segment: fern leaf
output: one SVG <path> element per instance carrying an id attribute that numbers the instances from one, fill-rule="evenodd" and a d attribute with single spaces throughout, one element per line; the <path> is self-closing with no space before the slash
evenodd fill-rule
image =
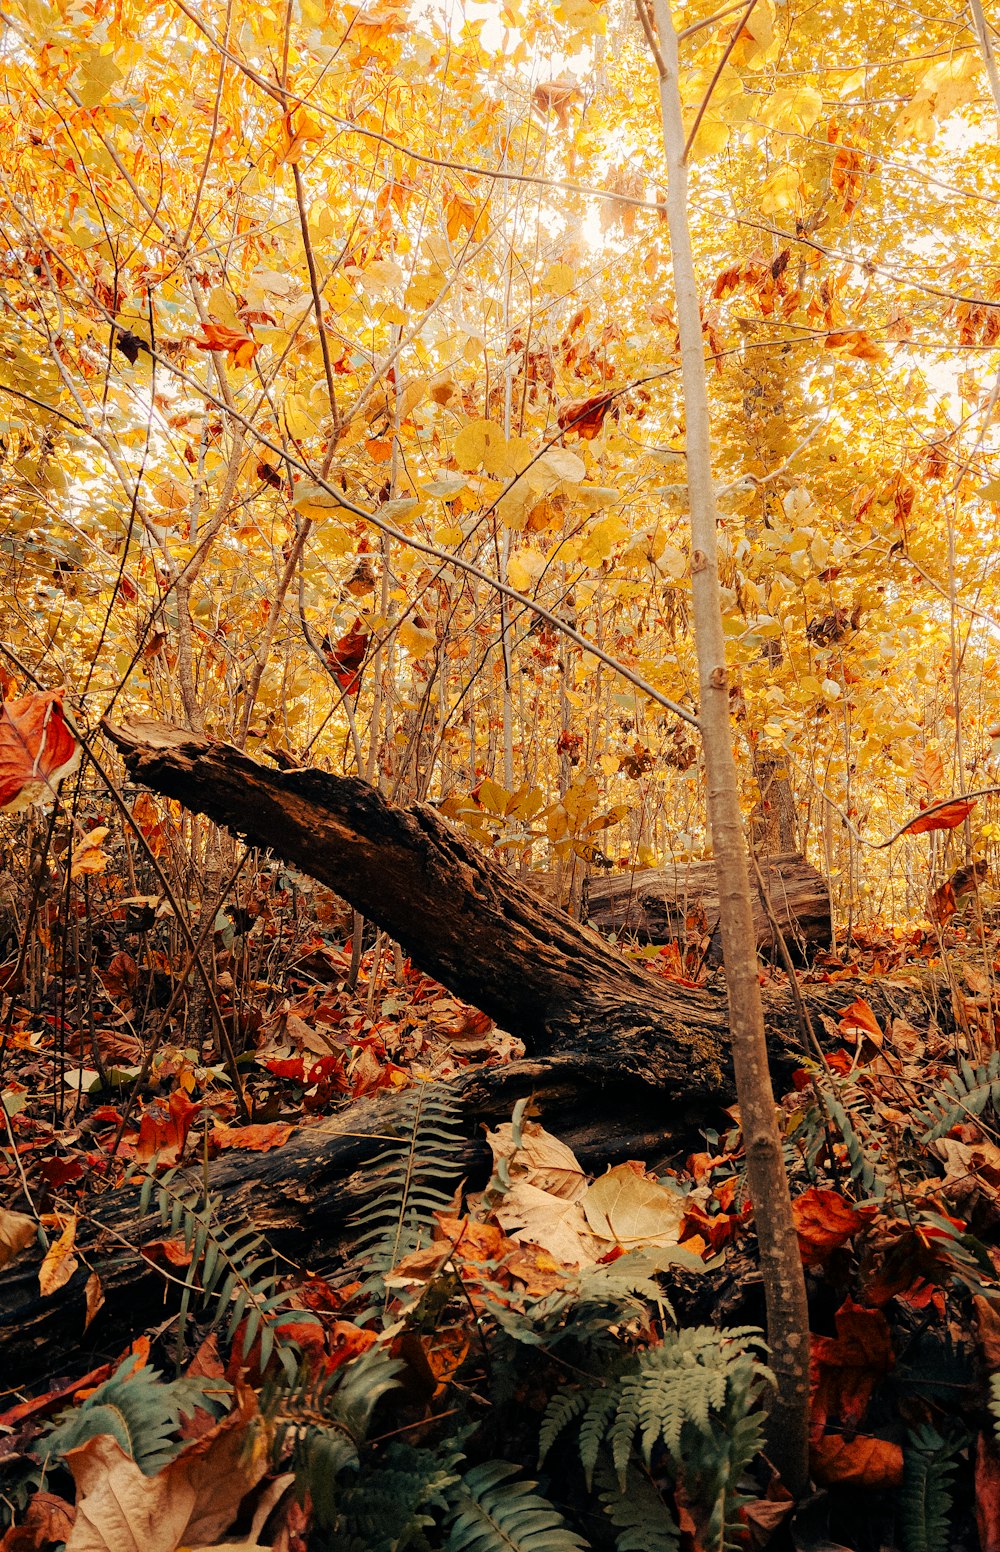
<path id="1" fill-rule="evenodd" d="M 676 1552 L 680 1545 L 680 1533 L 675 1517 L 648 1476 L 636 1471 L 628 1471 L 625 1490 L 621 1491 L 612 1472 L 604 1471 L 600 1479 L 600 1498 L 610 1522 L 615 1527 L 616 1552 Z"/>
<path id="2" fill-rule="evenodd" d="M 464 1475 L 453 1501 L 453 1517 L 445 1552 L 588 1552 L 586 1543 L 568 1527 L 560 1514 L 548 1500 L 535 1492 L 536 1483 L 517 1480 L 517 1468 L 505 1462 L 493 1461 L 473 1468 Z"/>
<path id="3" fill-rule="evenodd" d="M 949 1525 L 952 1502 L 952 1478 L 957 1466 L 947 1443 L 929 1424 L 910 1432 L 904 1459 L 903 1483 L 900 1492 L 900 1523 L 904 1552 L 948 1552 L 952 1544 Z"/>
<path id="4" fill-rule="evenodd" d="M 582 1412 L 587 1404 L 585 1393 L 579 1389 L 565 1389 L 555 1393 L 548 1401 L 539 1433 L 538 1464 L 542 1465 L 549 1451 L 557 1438 L 570 1422 Z"/>

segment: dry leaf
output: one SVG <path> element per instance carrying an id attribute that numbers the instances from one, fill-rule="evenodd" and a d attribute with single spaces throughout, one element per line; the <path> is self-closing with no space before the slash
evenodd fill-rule
<path id="1" fill-rule="evenodd" d="M 0 1268 L 9 1264 L 24 1250 L 34 1243 L 36 1238 L 37 1226 L 34 1219 L 24 1214 L 0 1207 Z"/>
<path id="2" fill-rule="evenodd" d="M 78 1263 L 76 1258 L 72 1253 L 75 1242 L 77 1223 L 76 1215 L 72 1215 L 68 1219 L 58 1239 L 50 1247 L 45 1256 L 39 1271 L 39 1283 L 40 1291 L 43 1296 L 49 1296 L 67 1283 L 77 1269 Z"/>
<path id="3" fill-rule="evenodd" d="M 61 695 L 33 692 L 17 700 L 3 702 L 0 708 L 0 811 L 21 812 L 33 804 L 53 796 L 58 782 L 77 769 L 81 752 L 63 712 Z"/>
<path id="4" fill-rule="evenodd" d="M 620 1164 L 610 1169 L 590 1186 L 583 1199 L 583 1208 L 590 1227 L 600 1237 L 630 1249 L 645 1245 L 673 1245 L 677 1243 L 686 1206 L 685 1197 L 638 1173 L 629 1164 Z"/>

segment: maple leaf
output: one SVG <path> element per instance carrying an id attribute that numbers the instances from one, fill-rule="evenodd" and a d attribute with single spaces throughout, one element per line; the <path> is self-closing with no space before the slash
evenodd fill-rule
<path id="1" fill-rule="evenodd" d="M 888 1323 L 882 1311 L 858 1306 L 848 1296 L 836 1314 L 837 1337 L 813 1336 L 811 1352 L 811 1375 L 812 1389 L 811 1434 L 816 1439 L 821 1434 L 830 1415 L 835 1415 L 846 1428 L 855 1428 L 860 1424 L 877 1381 L 892 1366 L 894 1359 Z"/>
<path id="2" fill-rule="evenodd" d="M 259 347 L 252 335 L 232 329 L 225 325 L 210 321 L 203 325 L 203 335 L 192 342 L 201 350 L 232 354 L 235 365 L 241 367 L 249 365 Z"/>
<path id="3" fill-rule="evenodd" d="M 18 813 L 54 794 L 58 783 L 77 769 L 81 751 L 64 713 L 61 694 L 30 692 L 20 699 L 3 702 L 0 708 L 0 811 Z"/>

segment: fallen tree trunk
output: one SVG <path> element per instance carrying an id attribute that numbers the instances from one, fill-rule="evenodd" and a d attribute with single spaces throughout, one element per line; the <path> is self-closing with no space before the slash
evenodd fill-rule
<path id="1" fill-rule="evenodd" d="M 713 861 L 669 864 L 663 867 L 591 879 L 586 890 L 583 915 L 598 931 L 647 943 L 679 942 L 682 946 L 707 939 L 705 961 L 712 965 L 720 962 L 718 885 Z M 766 881 L 773 914 L 791 952 L 803 962 L 816 948 L 829 948 L 832 940 L 829 888 L 821 873 L 796 852 L 759 860 Z M 754 920 L 759 951 L 769 951 L 774 947 L 771 923 L 758 896 L 755 900 Z"/>
<path id="2" fill-rule="evenodd" d="M 467 1142 L 462 1164 L 470 1188 L 484 1185 L 490 1165 L 481 1126 L 507 1119 L 518 1098 L 533 1095 L 547 1126 L 571 1147 L 590 1174 L 629 1157 L 664 1164 L 733 1098 L 723 992 L 667 982 L 625 959 L 598 936 L 542 902 L 426 806 L 396 809 L 365 783 L 313 771 L 273 772 L 232 748 L 158 725 L 110 729 L 136 778 L 244 834 L 329 885 L 399 939 L 420 966 L 527 1040 L 529 1057 L 505 1066 L 470 1068 L 457 1080 Z M 78 1236 L 82 1267 L 65 1287 L 45 1299 L 38 1294 L 38 1255 L 21 1256 L 0 1278 L 0 1369 L 11 1386 L 78 1370 L 117 1354 L 128 1339 L 164 1317 L 164 1279 L 141 1255 L 141 1246 L 163 1234 L 157 1220 L 139 1216 L 137 1192 L 121 1191 L 85 1201 Z M 378 1183 L 371 1173 L 394 1124 L 392 1095 L 355 1104 L 315 1126 L 300 1129 L 274 1153 L 226 1153 L 209 1166 L 209 1189 L 222 1198 L 225 1223 L 252 1223 L 281 1253 L 317 1271 L 350 1251 L 352 1216 Z M 775 1062 L 784 1076 L 804 1059 L 791 997 L 764 989 Z M 854 999 L 850 982 L 802 991 L 817 1026 Z M 902 988 L 864 993 L 883 1023 L 897 1013 L 920 1016 Z M 85 1284 L 91 1267 L 100 1272 L 106 1305 L 84 1333 Z M 192 1175 L 192 1190 L 204 1184 L 200 1169 Z"/>

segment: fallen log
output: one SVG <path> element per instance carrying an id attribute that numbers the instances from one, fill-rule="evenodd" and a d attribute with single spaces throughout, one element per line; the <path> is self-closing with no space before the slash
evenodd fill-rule
<path id="1" fill-rule="evenodd" d="M 619 938 L 632 938 L 641 943 L 664 943 L 675 940 L 684 948 L 693 942 L 705 944 L 704 962 L 712 965 L 721 961 L 718 890 L 714 863 L 710 861 L 675 862 L 660 868 L 592 878 L 585 888 L 583 918 L 601 933 Z M 802 962 L 817 948 L 829 948 L 832 940 L 829 887 L 822 874 L 798 853 L 787 853 L 758 861 L 766 881 L 773 914 L 791 952 Z M 774 947 L 771 923 L 758 895 L 754 915 L 758 949 L 765 953 Z"/>
<path id="2" fill-rule="evenodd" d="M 425 804 L 397 809 L 364 782 L 313 771 L 271 771 L 235 748 L 154 723 L 107 729 L 136 778 L 278 854 L 329 886 L 398 939 L 417 964 L 526 1040 L 528 1058 L 505 1066 L 469 1069 L 458 1082 L 467 1142 L 463 1164 L 470 1187 L 484 1185 L 489 1165 L 481 1125 L 507 1119 L 518 1097 L 533 1095 L 548 1128 L 565 1140 L 591 1174 L 628 1157 L 661 1164 L 696 1140 L 699 1125 L 715 1123 L 735 1095 L 726 1044 L 726 1003 L 722 989 L 689 987 L 661 979 L 535 896 Z M 136 1192 L 123 1191 L 84 1201 L 78 1238 L 82 1266 L 66 1286 L 44 1299 L 38 1294 L 37 1256 L 25 1254 L 0 1278 L 0 1368 L 9 1387 L 80 1370 L 118 1353 L 131 1337 L 164 1317 L 163 1278 L 141 1258 L 140 1247 L 159 1235 L 158 1221 L 140 1217 Z M 355 1104 L 318 1125 L 302 1128 L 274 1153 L 225 1154 L 209 1166 L 209 1190 L 222 1195 L 225 1222 L 253 1224 L 282 1254 L 320 1271 L 351 1247 L 350 1218 L 373 1188 L 371 1169 L 393 1124 L 393 1096 Z M 793 1001 L 785 990 L 765 988 L 766 1017 L 779 1086 L 804 1057 Z M 816 1030 L 855 998 L 856 983 L 802 988 Z M 883 1024 L 896 1013 L 919 1019 L 915 994 L 866 986 L 864 994 Z M 91 1266 L 100 1273 L 106 1305 L 84 1333 L 85 1283 Z M 199 1169 L 192 1174 L 193 1189 L 204 1183 Z"/>

